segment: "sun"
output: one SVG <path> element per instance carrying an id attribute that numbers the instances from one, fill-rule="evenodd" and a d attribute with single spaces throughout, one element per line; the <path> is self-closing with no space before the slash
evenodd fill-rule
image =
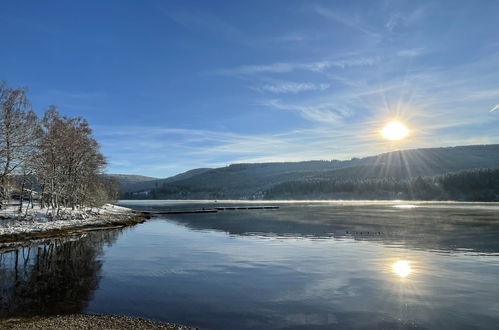
<path id="1" fill-rule="evenodd" d="M 389 140 L 400 140 L 408 136 L 409 135 L 409 131 L 407 127 L 402 123 L 398 121 L 392 121 L 385 125 L 381 132 L 380 132 L 383 137 Z"/>

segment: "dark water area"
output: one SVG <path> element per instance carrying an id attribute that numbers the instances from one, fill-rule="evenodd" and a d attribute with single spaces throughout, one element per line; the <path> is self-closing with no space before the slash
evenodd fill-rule
<path id="1" fill-rule="evenodd" d="M 63 314 L 79 312 L 130 315 L 212 329 L 305 329 L 373 329 L 472 329 L 493 329 L 499 322 L 499 204 L 469 203 L 371 202 L 330 202 L 264 203 L 257 205 L 280 205 L 277 210 L 229 210 L 216 213 L 163 215 L 129 228 L 90 232 L 74 236 L 0 246 L 0 318 L 20 316 Z M 119 204 L 139 210 L 159 211 L 186 210 L 238 205 L 244 202 L 213 202 L 123 201 Z"/>

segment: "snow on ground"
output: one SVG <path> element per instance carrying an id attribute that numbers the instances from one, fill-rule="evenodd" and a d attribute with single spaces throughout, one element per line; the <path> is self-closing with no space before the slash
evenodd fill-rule
<path id="1" fill-rule="evenodd" d="M 0 210 L 0 236 L 38 232 L 43 232 L 58 229 L 62 229 L 92 225 L 104 225 L 110 223 L 118 217 L 126 217 L 133 213 L 131 209 L 110 204 L 107 204 L 100 208 L 85 208 L 72 210 L 71 208 L 61 208 L 57 215 L 57 210 L 50 208 L 41 208 L 38 206 L 28 208 L 28 215 L 24 217 L 26 211 L 25 207 L 20 215 L 19 211 L 19 206 L 11 205 L 7 206 Z"/>

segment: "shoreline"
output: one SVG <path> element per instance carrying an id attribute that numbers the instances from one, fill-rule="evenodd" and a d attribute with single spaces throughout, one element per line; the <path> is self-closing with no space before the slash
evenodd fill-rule
<path id="1" fill-rule="evenodd" d="M 47 211 L 35 208 L 28 219 L 17 219 L 17 218 L 0 213 L 0 244 L 5 243 L 12 243 L 39 239 L 70 235 L 97 230 L 101 230 L 124 227 L 142 223 L 151 218 L 151 216 L 125 207 L 107 204 L 103 207 L 94 211 L 93 210 L 63 211 L 67 219 L 47 219 L 42 213 Z"/>
<path id="2" fill-rule="evenodd" d="M 144 318 L 109 314 L 68 314 L 70 315 L 40 316 L 30 317 L 12 318 L 0 320 L 0 327 L 3 329 L 92 329 L 128 329 L 133 330 L 138 329 L 145 330 L 154 329 L 177 330 L 187 330 L 196 328 L 186 326 L 173 323 L 155 321 Z"/>
<path id="3" fill-rule="evenodd" d="M 154 202 L 172 202 L 181 204 L 184 203 L 188 204 L 191 203 L 215 203 L 219 204 L 228 203 L 258 204 L 265 203 L 284 203 L 282 204 L 291 203 L 339 203 L 351 204 L 372 203 L 406 203 L 429 204 L 435 203 L 436 204 L 495 204 L 499 205 L 499 201 L 474 201 L 452 200 L 421 200 L 413 199 L 415 200 L 407 199 L 261 199 L 257 200 L 237 199 L 122 199 L 117 202 L 120 206 L 130 204 L 138 204 Z"/>

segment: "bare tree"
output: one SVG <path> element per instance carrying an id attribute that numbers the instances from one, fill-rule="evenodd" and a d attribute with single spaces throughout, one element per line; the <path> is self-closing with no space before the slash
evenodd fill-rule
<path id="1" fill-rule="evenodd" d="M 9 192 L 11 188 L 12 177 L 20 168 L 26 162 L 33 156 L 38 129 L 37 122 L 37 118 L 31 107 L 26 95 L 26 88 L 11 89 L 6 83 L 1 83 L 0 86 L 0 196 L 1 200 L 9 197 Z"/>
<path id="2" fill-rule="evenodd" d="M 92 132 L 86 120 L 82 118 L 69 118 L 60 116 L 55 107 L 51 107 L 41 121 L 41 125 L 43 133 L 39 143 L 39 149 L 37 160 L 36 172 L 42 191 L 44 201 L 54 208 L 64 206 L 73 208 L 87 204 L 89 200 L 89 193 L 93 190 L 92 185 L 98 180 L 98 176 L 106 164 L 104 157 L 100 152 L 98 142 L 91 136 Z"/>
<path id="3" fill-rule="evenodd" d="M 84 206 L 99 206 L 117 197 L 116 184 L 102 178 L 102 171 L 106 163 L 104 156 L 100 153 L 99 145 L 92 135 L 92 131 L 87 121 L 83 118 L 72 118 L 61 116 L 55 106 L 50 106 L 40 121 L 32 110 L 24 88 L 11 88 L 5 83 L 0 83 L 0 201 L 8 198 L 13 187 L 18 185 L 20 204 L 18 212 L 22 213 L 24 198 L 27 192 L 31 203 L 34 188 L 39 189 L 41 206 L 50 206 L 58 211 L 61 206 L 74 208 Z"/>

